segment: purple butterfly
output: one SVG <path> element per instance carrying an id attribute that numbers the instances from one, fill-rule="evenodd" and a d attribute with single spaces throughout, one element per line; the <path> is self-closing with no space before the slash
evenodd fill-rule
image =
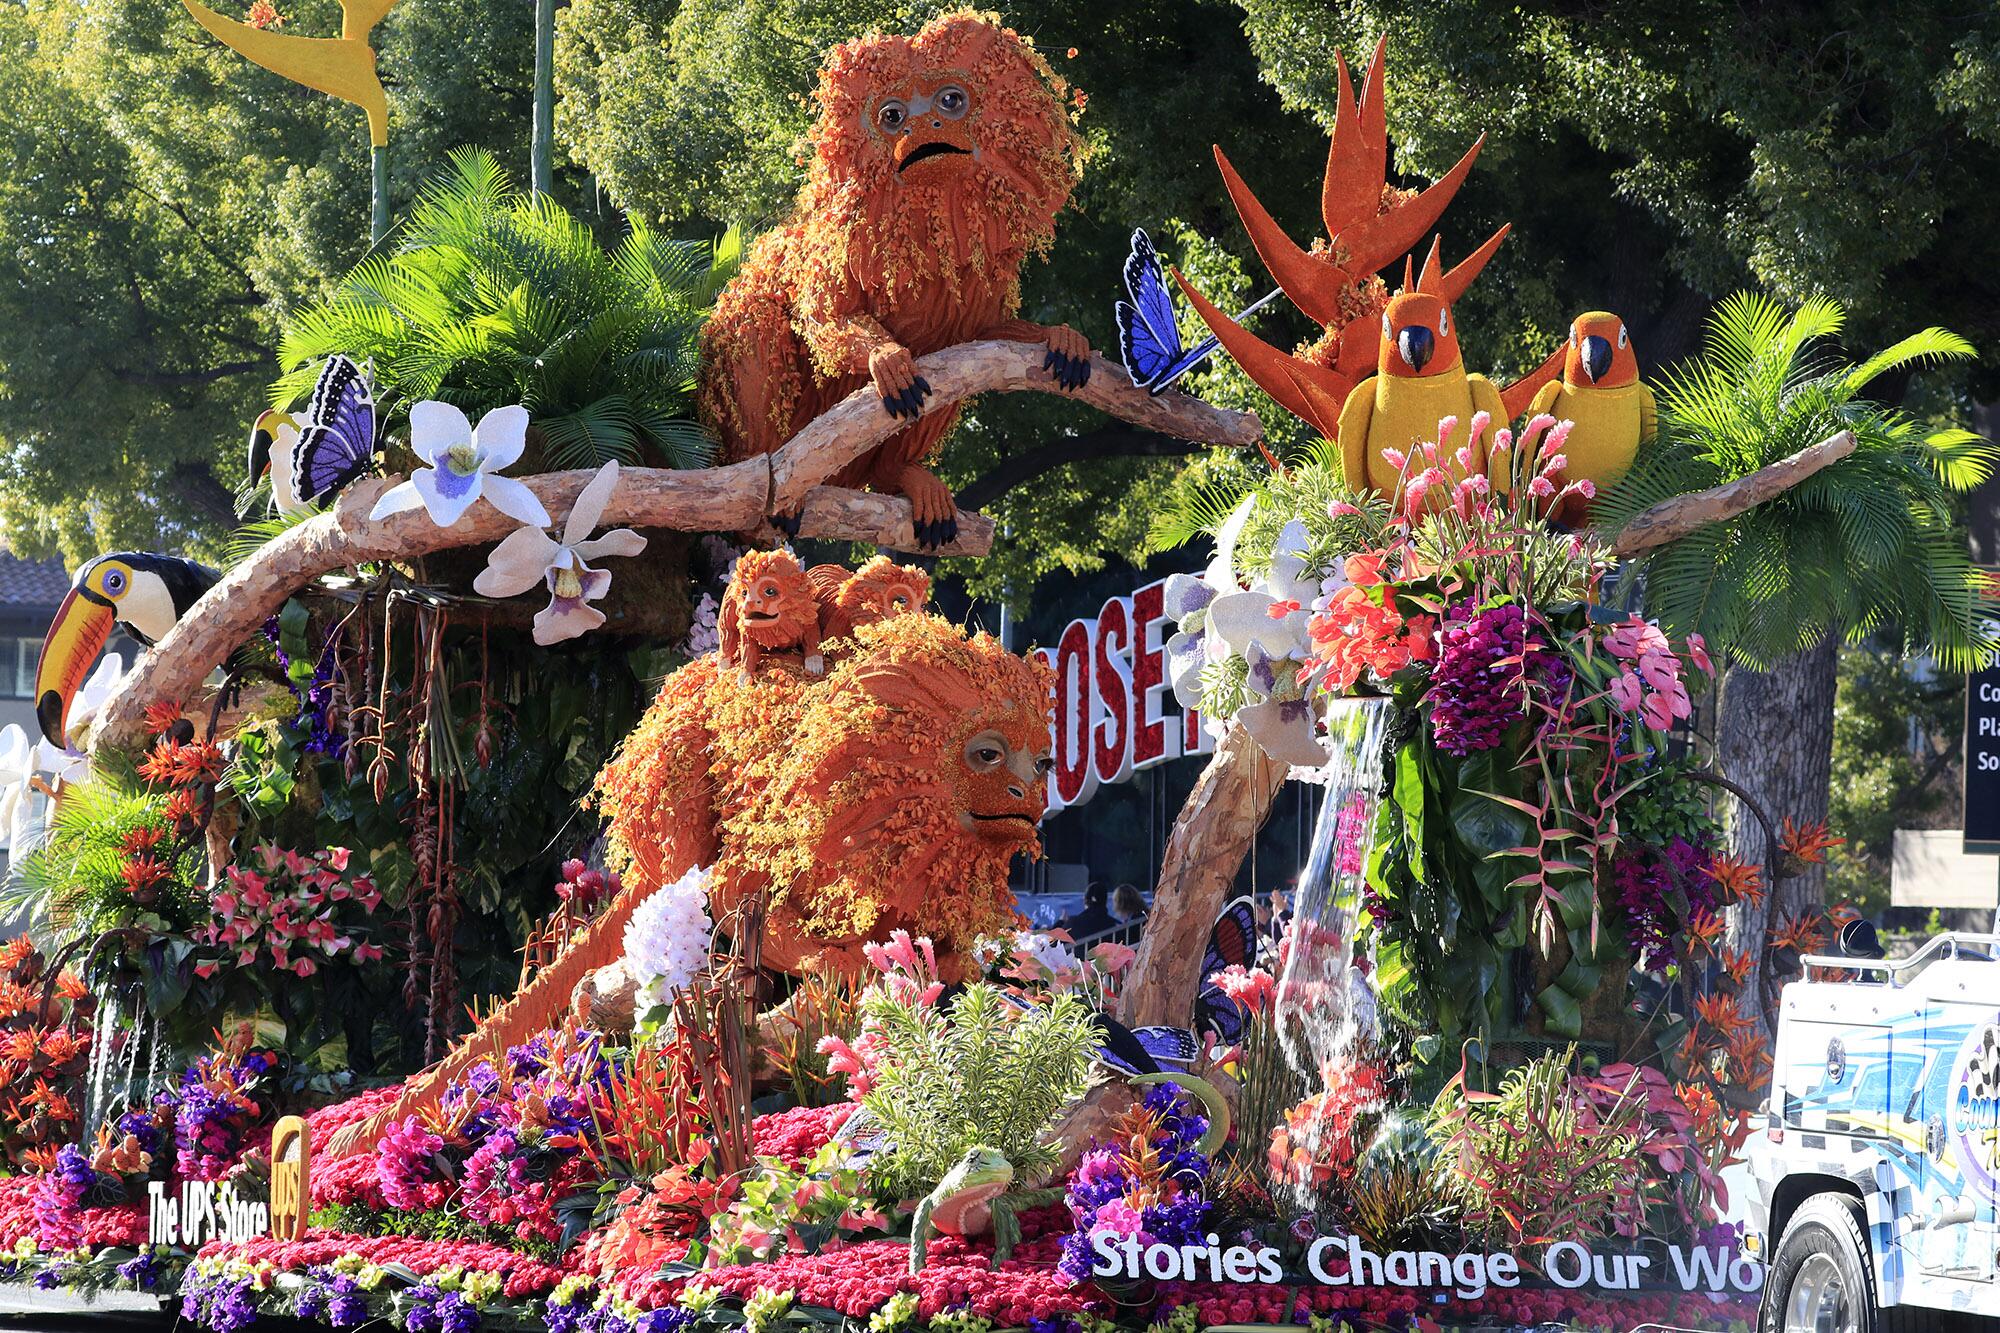
<path id="1" fill-rule="evenodd" d="M 368 470 L 373 460 L 377 410 L 364 370 L 342 354 L 328 358 L 313 389 L 293 452 L 293 484 L 302 502 L 309 503 L 340 490 Z"/>

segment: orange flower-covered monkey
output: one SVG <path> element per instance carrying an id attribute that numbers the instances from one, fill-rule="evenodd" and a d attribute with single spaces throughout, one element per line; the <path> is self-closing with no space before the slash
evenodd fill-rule
<path id="1" fill-rule="evenodd" d="M 814 417 L 869 381 L 889 413 L 913 423 L 832 477 L 832 482 L 907 496 L 919 541 L 934 548 L 956 537 L 956 509 L 946 485 L 923 466 L 955 419 L 955 409 L 921 415 L 930 386 L 914 369 L 913 358 L 964 341 L 995 338 L 1047 344 L 1043 365 L 1065 389 L 1081 387 L 1091 366 L 1087 340 L 1067 326 L 1041 326 L 1018 318 L 1020 263 L 1051 244 L 1054 220 L 1078 178 L 1083 149 L 1062 104 L 1063 85 L 1025 39 L 981 13 L 961 12 L 937 18 L 913 37 L 870 35 L 835 48 L 822 71 L 808 176 L 789 222 L 759 240 L 704 327 L 700 404 L 732 460 L 773 452 Z"/>
<path id="2" fill-rule="evenodd" d="M 888 557 L 877 554 L 853 572 L 841 565 L 820 565 L 806 571 L 819 606 L 819 636 L 822 643 L 851 637 L 855 628 L 892 616 L 926 609 L 931 587 L 929 575 L 918 567 L 897 564 Z"/>
<path id="3" fill-rule="evenodd" d="M 786 551 L 748 551 L 739 557 L 718 617 L 719 658 L 724 665 L 736 668 L 746 681 L 754 678 L 767 655 L 796 653 L 807 675 L 821 675 L 825 664 L 819 650 L 819 613 L 812 586 L 796 558 Z"/>

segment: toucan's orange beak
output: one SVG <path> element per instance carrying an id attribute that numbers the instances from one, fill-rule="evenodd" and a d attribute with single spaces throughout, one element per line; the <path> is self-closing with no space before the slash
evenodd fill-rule
<path id="1" fill-rule="evenodd" d="M 73 587 L 62 602 L 43 642 L 35 681 L 36 713 L 43 735 L 54 745 L 67 749 L 66 725 L 71 702 L 111 636 L 117 622 L 112 607 L 100 599 Z"/>

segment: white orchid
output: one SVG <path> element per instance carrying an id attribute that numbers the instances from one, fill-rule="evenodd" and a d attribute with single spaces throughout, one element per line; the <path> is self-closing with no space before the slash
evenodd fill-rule
<path id="1" fill-rule="evenodd" d="M 1247 663 L 1244 691 L 1258 700 L 1239 709 L 1235 717 L 1272 757 L 1297 767 L 1317 768 L 1327 760 L 1312 707 L 1297 681 L 1298 671 L 1312 656 L 1309 626 L 1312 605 L 1321 592 L 1321 579 L 1307 567 L 1305 553 L 1312 539 L 1303 521 L 1294 518 L 1285 525 L 1273 545 L 1268 570 L 1253 587 L 1219 595 L 1208 609 L 1208 633 Z"/>
<path id="2" fill-rule="evenodd" d="M 423 507 L 438 527 L 452 527 L 481 496 L 505 514 L 537 527 L 547 527 L 551 520 L 535 494 L 520 481 L 497 474 L 519 460 L 524 450 L 529 414 L 523 406 L 511 405 L 487 411 L 475 429 L 459 407 L 428 399 L 413 405 L 410 411 L 410 443 L 412 451 L 429 466 L 416 469 L 409 479 L 383 493 L 371 512 L 371 521 Z"/>
<path id="3" fill-rule="evenodd" d="M 492 551 L 487 566 L 474 581 L 474 590 L 488 597 L 510 597 L 526 592 L 538 582 L 547 583 L 551 601 L 533 620 L 533 638 L 537 644 L 547 645 L 574 638 L 605 623 L 605 614 L 589 604 L 606 596 L 612 579 L 611 572 L 591 567 L 588 561 L 605 556 L 636 556 L 645 550 L 646 538 L 624 527 L 590 538 L 618 483 L 619 466 L 615 460 L 605 463 L 578 494 L 558 543 L 537 526 L 520 527 Z"/>
<path id="4" fill-rule="evenodd" d="M 19 724 L 11 723 L 0 729 L 0 837 L 16 860 L 28 850 L 35 792 L 30 783 L 36 774 L 38 747 Z"/>
<path id="5" fill-rule="evenodd" d="M 1240 588 L 1234 568 L 1234 545 L 1255 504 L 1254 498 L 1244 500 L 1217 531 L 1215 554 L 1201 575 L 1170 574 L 1163 592 L 1165 613 L 1176 621 L 1177 631 L 1163 645 L 1167 659 L 1166 672 L 1174 697 L 1184 709 L 1198 709 L 1203 691 L 1201 677 L 1206 666 L 1227 659 L 1231 650 L 1219 636 L 1209 633 L 1211 607 L 1218 598 Z"/>

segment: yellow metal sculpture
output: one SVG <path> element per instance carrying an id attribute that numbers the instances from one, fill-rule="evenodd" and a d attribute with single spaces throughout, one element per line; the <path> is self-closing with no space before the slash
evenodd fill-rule
<path id="1" fill-rule="evenodd" d="M 192 17 L 214 36 L 256 64 L 294 82 L 361 107 L 367 115 L 374 171 L 373 238 L 378 240 L 387 231 L 386 158 L 388 115 L 386 96 L 376 70 L 376 53 L 368 38 L 396 0 L 340 0 L 344 20 L 340 38 L 313 38 L 283 34 L 225 17 L 195 0 L 182 0 Z"/>

